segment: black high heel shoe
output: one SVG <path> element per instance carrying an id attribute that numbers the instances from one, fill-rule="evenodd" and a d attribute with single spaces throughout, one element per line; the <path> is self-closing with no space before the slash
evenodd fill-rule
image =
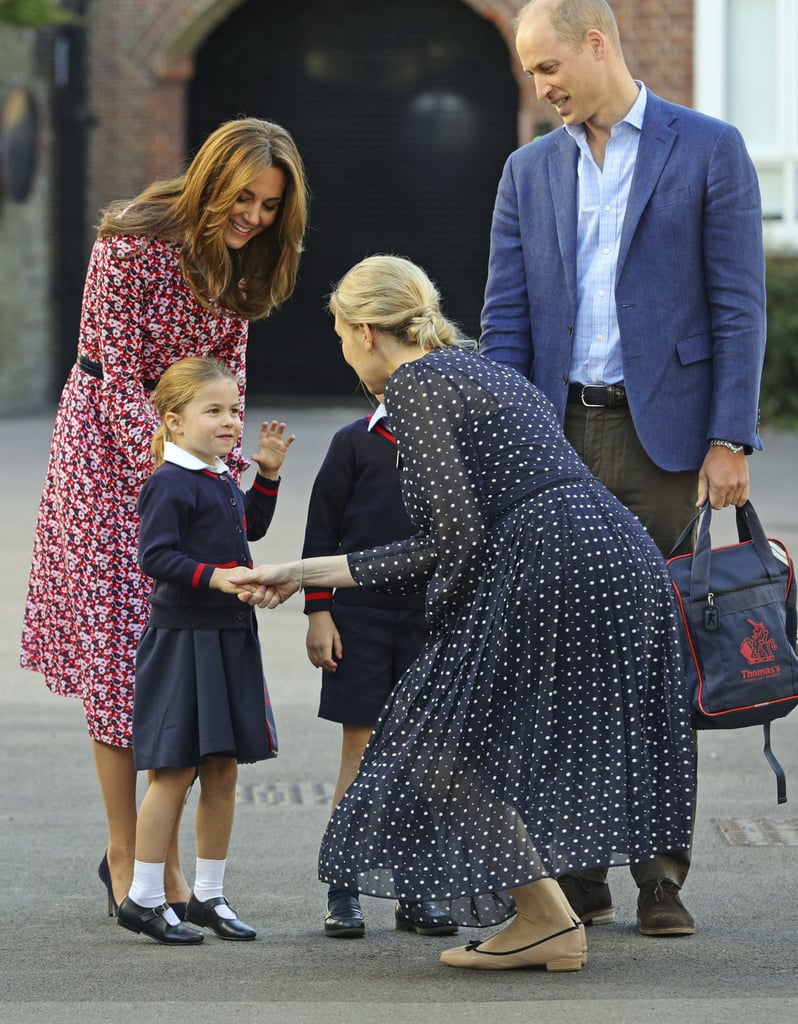
<path id="1" fill-rule="evenodd" d="M 100 879 L 106 887 L 107 891 L 108 907 L 108 917 L 116 917 L 119 909 L 114 897 L 112 882 L 106 851 L 98 867 L 98 875 Z"/>
<path id="2" fill-rule="evenodd" d="M 182 923 L 170 926 L 163 916 L 169 905 L 165 904 L 152 908 L 145 908 L 133 902 L 130 898 L 126 896 L 119 908 L 117 923 L 130 931 L 147 935 L 162 944 L 183 945 L 191 945 L 201 943 L 204 939 L 204 934 Z"/>

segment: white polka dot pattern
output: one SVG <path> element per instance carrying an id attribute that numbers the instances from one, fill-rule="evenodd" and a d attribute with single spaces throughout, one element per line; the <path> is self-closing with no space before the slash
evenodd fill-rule
<path id="1" fill-rule="evenodd" d="M 357 777 L 331 819 L 320 851 L 320 876 L 327 882 L 390 898 L 451 900 L 453 917 L 462 925 L 495 925 L 514 912 L 508 889 L 538 878 L 590 867 L 648 860 L 657 852 L 689 845 L 694 778 L 691 736 L 669 577 L 661 556 L 637 520 L 589 472 L 562 435 L 549 402 L 518 373 L 461 350 L 451 348 L 402 366 L 390 379 L 385 398 L 402 457 L 404 498 L 418 533 L 411 539 L 349 556 L 350 568 L 359 584 L 379 590 L 426 586 L 431 638 L 384 708 Z"/>

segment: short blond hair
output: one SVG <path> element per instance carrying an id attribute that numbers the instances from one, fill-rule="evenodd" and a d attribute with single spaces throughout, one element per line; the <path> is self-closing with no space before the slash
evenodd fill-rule
<path id="1" fill-rule="evenodd" d="M 559 39 L 578 51 L 582 49 L 585 35 L 589 29 L 597 29 L 605 35 L 618 55 L 622 52 L 619 32 L 614 13 L 607 0 L 530 0 L 521 9 L 515 19 L 515 27 L 517 31 L 526 14 L 536 6 L 547 11 L 552 28 Z"/>

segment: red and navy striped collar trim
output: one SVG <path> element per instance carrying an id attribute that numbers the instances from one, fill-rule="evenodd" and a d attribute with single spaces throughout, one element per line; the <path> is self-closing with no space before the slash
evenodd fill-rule
<path id="1" fill-rule="evenodd" d="M 394 434 L 382 422 L 385 416 L 385 410 L 382 404 L 375 411 L 366 417 L 369 431 L 376 432 L 380 434 L 393 444 L 396 445 L 396 439 Z M 376 419 L 376 422 L 371 422 Z"/>

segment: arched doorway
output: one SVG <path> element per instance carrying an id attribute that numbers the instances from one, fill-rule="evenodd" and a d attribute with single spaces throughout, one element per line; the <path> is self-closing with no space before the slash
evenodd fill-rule
<path id="1" fill-rule="evenodd" d="M 352 372 L 342 361 L 323 302 L 333 283 L 357 260 L 376 251 L 404 254 L 422 265 L 441 287 L 447 313 L 473 336 L 477 335 L 488 256 L 490 219 L 496 187 L 505 157 L 516 146 L 518 93 L 506 44 L 495 27 L 460 0 L 314 0 L 292 5 L 266 0 L 249 0 L 211 33 L 196 54 L 196 73 L 189 90 L 188 144 L 193 149 L 221 120 L 243 114 L 273 119 L 291 130 L 306 161 L 312 194 L 310 230 L 294 298 L 265 323 L 252 325 L 249 362 L 250 394 L 345 394 L 354 390 Z"/>

